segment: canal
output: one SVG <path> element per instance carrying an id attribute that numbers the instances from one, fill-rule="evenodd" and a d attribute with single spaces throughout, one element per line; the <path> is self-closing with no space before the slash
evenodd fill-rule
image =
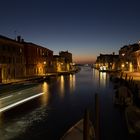
<path id="1" fill-rule="evenodd" d="M 112 98 L 113 96 L 113 84 L 109 80 L 109 75 L 105 73 L 100 73 L 96 70 L 89 67 L 81 67 L 81 71 L 73 75 L 69 75 L 63 76 L 53 77 L 49 80 L 39 84 L 34 87 L 30 87 L 25 91 L 29 90 L 30 92 L 41 93 L 45 93 L 40 96 L 36 98 L 18 106 L 0 114 L 0 140 L 27 140 L 31 139 L 36 140 L 59 140 L 61 136 L 65 133 L 65 131 L 80 119 L 83 115 L 86 108 L 87 108 L 92 112 L 91 116 L 94 121 L 95 117 L 95 107 L 94 103 L 95 97 L 95 93 L 99 93 L 100 105 L 100 137 L 102 140 L 106 139 L 115 140 L 120 140 L 127 139 L 127 133 L 125 125 L 124 116 L 122 112 L 117 108 L 114 107 Z M 24 92 L 24 90 L 21 91 Z"/>

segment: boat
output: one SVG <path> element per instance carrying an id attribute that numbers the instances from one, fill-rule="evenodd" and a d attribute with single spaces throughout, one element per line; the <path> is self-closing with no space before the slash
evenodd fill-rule
<path id="1" fill-rule="evenodd" d="M 89 119 L 89 115 L 87 114 L 85 118 L 83 118 L 80 120 L 69 129 L 64 135 L 61 139 L 62 140 L 95 140 L 95 132 L 94 127 L 92 123 Z"/>
<path id="2" fill-rule="evenodd" d="M 114 104 L 116 105 L 125 106 L 129 106 L 133 104 L 133 97 L 132 93 L 129 89 L 129 88 L 124 85 L 121 85 L 120 87 L 119 85 L 115 92 L 113 99 Z"/>
<path id="3" fill-rule="evenodd" d="M 140 108 L 139 108 L 136 106 L 130 106 L 126 108 L 125 113 L 125 117 L 128 130 L 129 134 L 137 135 L 139 138 L 140 140 Z"/>
<path id="4" fill-rule="evenodd" d="M 68 130 L 62 137 L 60 140 L 99 140 L 100 138 L 99 132 L 100 130 L 99 112 L 99 95 L 97 92 L 95 95 L 95 128 L 91 120 L 90 119 L 90 115 L 88 114 L 93 113 L 88 110 L 90 109 L 86 109 L 83 117 L 69 129 Z"/>

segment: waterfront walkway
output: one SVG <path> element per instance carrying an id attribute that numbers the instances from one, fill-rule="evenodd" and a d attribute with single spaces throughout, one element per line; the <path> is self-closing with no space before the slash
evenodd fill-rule
<path id="1" fill-rule="evenodd" d="M 134 82 L 138 84 L 140 88 L 140 72 L 134 72 L 124 71 L 123 76 L 124 79 L 126 75 L 126 73 L 128 78 L 126 79 L 128 79 L 133 77 Z"/>
<path id="2" fill-rule="evenodd" d="M 1 84 L 0 85 L 13 84 L 19 83 L 23 83 L 27 82 L 32 81 L 43 78 L 47 78 L 51 76 L 56 76 L 59 74 L 57 73 L 47 73 L 46 75 L 42 75 L 34 76 L 27 77 L 18 79 L 9 79 L 3 80 Z"/>
<path id="3" fill-rule="evenodd" d="M 0 87 L 2 85 L 13 84 L 24 83 L 32 81 L 34 81 L 38 80 L 38 81 L 42 79 L 46 79 L 50 77 L 55 76 L 64 75 L 71 74 L 75 73 L 79 71 L 79 69 L 75 69 L 77 70 L 69 71 L 64 71 L 58 72 L 48 73 L 41 75 L 32 76 L 23 78 L 15 79 L 7 79 L 2 81 L 2 83 L 0 83 Z"/>

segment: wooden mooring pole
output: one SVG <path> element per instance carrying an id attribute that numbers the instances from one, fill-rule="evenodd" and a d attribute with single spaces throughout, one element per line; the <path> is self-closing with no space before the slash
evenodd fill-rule
<path id="1" fill-rule="evenodd" d="M 123 76 L 123 72 L 121 72 L 120 77 L 121 80 Z"/>
<path id="2" fill-rule="evenodd" d="M 89 131 L 89 110 L 87 109 L 85 110 L 84 119 L 83 132 L 83 140 L 90 140 Z"/>
<path id="3" fill-rule="evenodd" d="M 127 81 L 127 73 L 125 76 L 125 81 Z"/>

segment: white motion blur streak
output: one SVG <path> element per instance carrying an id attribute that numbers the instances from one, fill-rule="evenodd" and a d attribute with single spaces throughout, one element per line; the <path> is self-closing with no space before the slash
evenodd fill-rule
<path id="1" fill-rule="evenodd" d="M 2 98 L 0 98 L 0 101 L 11 97 L 14 95 L 10 95 Z"/>
<path id="2" fill-rule="evenodd" d="M 18 105 L 28 101 L 32 99 L 42 95 L 43 94 L 45 93 L 40 93 L 36 95 L 34 95 L 32 96 L 25 99 L 24 99 L 12 104 L 2 108 L 0 108 L 0 112 L 4 112 L 5 111 Z"/>

